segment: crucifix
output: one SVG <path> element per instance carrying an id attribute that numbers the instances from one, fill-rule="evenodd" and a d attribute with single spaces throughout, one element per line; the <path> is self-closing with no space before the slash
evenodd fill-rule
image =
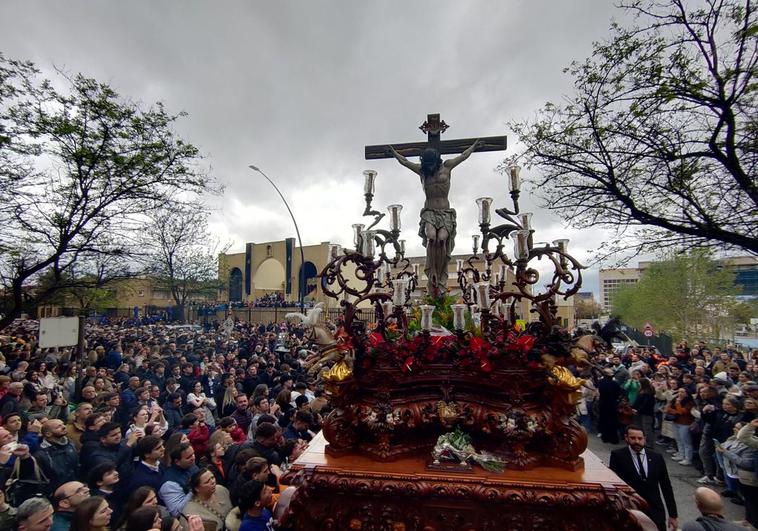
<path id="1" fill-rule="evenodd" d="M 427 293 L 434 297 L 441 297 L 446 293 L 448 275 L 447 270 L 454 246 L 454 240 L 456 232 L 456 211 L 450 207 L 448 197 L 450 186 L 451 170 L 470 156 L 474 152 L 506 150 L 508 140 L 503 136 L 469 139 L 441 140 L 441 135 L 449 126 L 441 119 L 439 114 L 429 114 L 426 121 L 420 126 L 421 131 L 428 135 L 427 142 L 419 142 L 390 145 L 365 146 L 365 156 L 367 160 L 387 158 L 395 158 L 402 165 L 419 175 L 426 197 L 425 203 L 420 215 L 419 234 L 427 251 L 425 270 L 427 277 Z M 458 156 L 442 161 L 441 154 L 455 154 Z M 420 163 L 411 162 L 408 157 L 420 156 Z"/>

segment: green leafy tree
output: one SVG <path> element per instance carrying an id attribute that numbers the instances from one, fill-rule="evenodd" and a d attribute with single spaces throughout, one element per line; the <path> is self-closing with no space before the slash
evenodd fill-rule
<path id="1" fill-rule="evenodd" d="M 619 316 L 626 323 L 638 328 L 649 322 L 660 332 L 668 333 L 676 339 L 696 340 L 702 338 L 719 338 L 721 331 L 731 323 L 731 313 L 735 303 L 734 297 L 739 292 L 734 282 L 735 274 L 710 258 L 706 252 L 698 251 L 688 254 L 679 254 L 651 264 L 645 271 L 637 283 L 625 286 L 615 293 L 612 299 L 613 313 Z"/>
<path id="2" fill-rule="evenodd" d="M 574 92 L 561 105 L 549 104 L 532 120 L 511 125 L 525 146 L 524 159 L 540 173 L 534 185 L 546 205 L 575 227 L 603 226 L 616 234 L 601 249 L 606 256 L 621 250 L 651 251 L 701 247 L 741 249 L 758 254 L 758 180 L 755 173 L 758 160 L 758 117 L 756 73 L 758 62 L 758 23 L 754 4 L 749 0 L 627 0 L 620 6 L 635 22 L 626 27 L 614 22 L 608 40 L 594 44 L 592 56 L 565 69 L 574 79 Z"/>
<path id="3" fill-rule="evenodd" d="M 754 299 L 752 300 L 738 303 L 733 306 L 731 314 L 734 322 L 738 324 L 749 324 L 752 318 L 758 318 L 758 299 Z"/>
<path id="4" fill-rule="evenodd" d="M 58 293 L 70 288 L 101 288 L 114 279 L 129 276 L 135 254 L 135 235 L 143 231 L 148 221 L 147 214 L 176 200 L 179 191 L 183 201 L 216 187 L 204 168 L 197 148 L 177 136 L 173 127 L 182 114 L 170 114 L 160 102 L 147 109 L 120 96 L 109 86 L 81 75 L 71 77 L 60 73 L 57 85 L 41 78 L 33 64 L 9 60 L 0 55 L 0 225 L 0 286 L 5 296 L 5 312 L 0 321 L 0 330 L 21 313 L 49 301 Z M 37 288 L 41 275 L 49 275 L 49 282 Z"/>

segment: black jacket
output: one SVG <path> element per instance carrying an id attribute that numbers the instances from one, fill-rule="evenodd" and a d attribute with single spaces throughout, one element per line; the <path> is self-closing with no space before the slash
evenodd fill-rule
<path id="1" fill-rule="evenodd" d="M 632 407 L 636 410 L 639 415 L 654 416 L 655 398 L 655 394 L 639 393 Z"/>
<path id="2" fill-rule="evenodd" d="M 67 441 L 63 442 L 51 442 L 47 441 L 43 442 L 41 448 L 36 452 L 34 456 L 46 476 L 50 481 L 50 492 L 55 491 L 58 487 L 64 483 L 78 479 L 79 475 L 79 458 L 77 452 L 72 443 Z"/>
<path id="3" fill-rule="evenodd" d="M 659 492 L 659 486 L 665 500 L 665 506 L 668 510 L 669 517 L 676 518 L 677 514 L 676 502 L 664 459 L 661 455 L 651 450 L 646 450 L 648 472 L 646 480 L 642 480 L 635 467 L 629 447 L 625 447 L 611 451 L 609 467 L 614 472 L 625 482 L 630 486 L 648 503 L 649 507 L 645 512 L 660 528 L 662 522 L 665 527 L 666 515 L 664 505 Z"/>

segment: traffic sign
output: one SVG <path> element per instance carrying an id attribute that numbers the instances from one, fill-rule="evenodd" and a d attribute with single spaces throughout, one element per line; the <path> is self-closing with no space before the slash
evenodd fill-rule
<path id="1" fill-rule="evenodd" d="M 654 333 L 652 329 L 646 329 L 642 332 L 644 336 L 649 338 L 654 336 Z"/>

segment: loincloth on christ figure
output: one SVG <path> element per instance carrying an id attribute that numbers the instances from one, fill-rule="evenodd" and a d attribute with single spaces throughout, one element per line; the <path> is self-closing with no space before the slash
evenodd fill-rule
<path id="1" fill-rule="evenodd" d="M 423 208 L 420 213 L 419 235 L 422 239 L 423 246 L 427 247 L 427 239 L 425 229 L 425 224 L 430 223 L 437 229 L 445 228 L 448 233 L 448 237 L 446 241 L 446 249 L 447 259 L 449 260 L 453 251 L 457 225 L 456 220 L 456 211 L 453 209 L 442 209 L 438 210 Z"/>

